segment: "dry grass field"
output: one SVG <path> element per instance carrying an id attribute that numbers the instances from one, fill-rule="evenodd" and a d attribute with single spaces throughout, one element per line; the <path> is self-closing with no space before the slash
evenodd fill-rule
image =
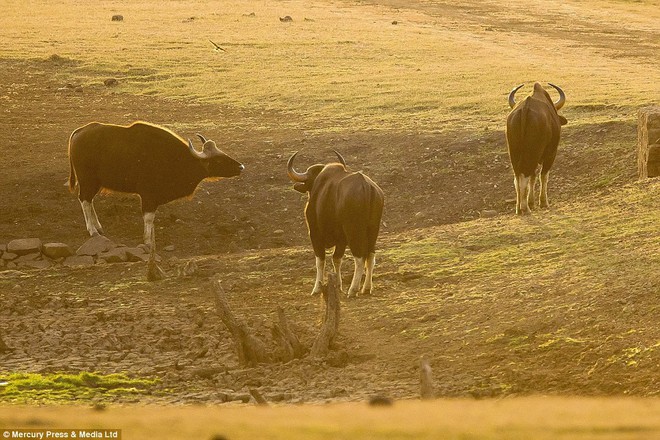
<path id="1" fill-rule="evenodd" d="M 64 185 L 68 175 L 67 139 L 72 130 L 92 120 L 121 124 L 141 119 L 167 126 L 187 138 L 200 131 L 247 166 L 242 177 L 202 184 L 194 197 L 160 207 L 156 220 L 158 243 L 175 249 L 161 254 L 170 278 L 148 284 L 143 264 L 128 263 L 80 269 L 6 270 L 0 265 L 0 334 L 11 350 L 0 354 L 0 418 L 0 427 L 102 427 L 123 429 L 125 438 L 277 438 L 646 439 L 660 436 L 657 399 L 660 392 L 659 264 L 660 260 L 660 182 L 636 182 L 636 128 L 638 108 L 659 103 L 660 91 L 660 3 L 656 0 L 541 0 L 205 1 L 163 1 L 101 2 L 0 0 L 0 245 L 16 238 L 34 237 L 78 246 L 87 240 L 80 204 Z M 323 361 L 306 360 L 247 368 L 238 364 L 230 335 L 215 316 L 211 281 L 221 279 L 233 309 L 262 334 L 268 333 L 277 306 L 284 307 L 294 327 L 307 342 L 316 333 L 323 306 L 308 295 L 313 283 L 313 258 L 302 215 L 304 197 L 292 190 L 285 171 L 287 157 L 298 149 L 300 165 L 330 160 L 334 148 L 343 153 L 352 169 L 362 169 L 381 185 L 387 197 L 372 296 L 343 302 L 340 335 L 334 355 Z M 551 208 L 521 219 L 513 215 L 514 188 L 503 134 L 509 89 L 523 82 L 527 94 L 535 81 L 559 84 L 567 93 L 566 124 L 550 183 Z M 137 197 L 111 193 L 95 200 L 100 220 L 111 240 L 136 246 L 143 234 Z M 419 403 L 419 356 L 431 359 L 439 401 Z M 224 401 L 243 399 L 249 388 L 257 388 L 275 407 L 260 408 Z M 397 400 L 392 408 L 370 408 L 363 401 L 379 394 Z M 201 270 L 193 277 L 176 277 L 177 264 L 193 260 Z M 107 411 L 94 412 L 71 405 L 111 405 Z M 111 77 L 119 83 L 112 88 L 103 84 Z"/>

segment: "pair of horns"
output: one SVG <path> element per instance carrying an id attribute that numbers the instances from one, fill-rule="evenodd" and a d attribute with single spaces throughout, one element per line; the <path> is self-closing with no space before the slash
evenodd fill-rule
<path id="1" fill-rule="evenodd" d="M 287 169 L 288 175 L 291 180 L 295 182 L 303 182 L 307 181 L 308 177 L 308 172 L 303 173 L 297 172 L 294 168 L 293 164 L 294 160 L 298 153 L 297 150 L 289 159 L 287 165 Z M 341 154 L 334 149 L 333 151 L 337 156 L 340 163 L 345 167 L 347 167 L 345 160 Z"/>
<path id="2" fill-rule="evenodd" d="M 200 159 L 206 159 L 210 157 L 217 156 L 220 152 L 220 151 L 214 141 L 208 140 L 202 135 L 198 133 L 197 135 L 203 144 L 203 150 L 200 152 L 196 150 L 191 139 L 188 139 L 188 144 L 190 152 L 196 157 Z"/>
<path id="3" fill-rule="evenodd" d="M 559 87 L 549 82 L 548 85 L 554 88 L 559 94 L 559 99 L 553 103 L 555 108 L 557 111 L 561 109 L 565 103 L 566 97 L 564 91 Z M 516 104 L 515 98 L 515 94 L 518 90 L 524 86 L 524 84 L 522 84 L 514 88 L 513 88 L 509 95 L 508 99 L 510 107 L 513 108 Z"/>

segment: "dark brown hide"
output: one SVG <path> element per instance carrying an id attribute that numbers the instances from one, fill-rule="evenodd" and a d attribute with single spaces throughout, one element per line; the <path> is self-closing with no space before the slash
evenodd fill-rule
<path id="1" fill-rule="evenodd" d="M 142 199 L 142 212 L 154 212 L 158 206 L 180 198 L 192 195 L 198 184 L 205 178 L 220 177 L 230 177 L 239 175 L 243 168 L 241 164 L 218 150 L 217 155 L 203 159 L 192 154 L 188 145 L 181 138 L 165 128 L 143 122 L 136 122 L 129 126 L 122 126 L 93 122 L 75 130 L 70 137 L 69 146 L 69 154 L 71 166 L 69 185 L 72 192 L 78 184 L 80 201 L 91 201 L 100 189 L 139 194 Z"/>
<path id="2" fill-rule="evenodd" d="M 564 96 L 560 88 L 560 101 L 554 104 L 548 92 L 538 82 L 534 86 L 533 94 L 516 104 L 513 98 L 516 88 L 510 96 L 510 104 L 515 105 L 507 118 L 506 133 L 509 154 L 516 181 L 517 188 L 521 177 L 529 178 L 532 186 L 536 176 L 537 166 L 541 165 L 542 186 L 547 182 L 547 176 L 555 160 L 560 136 L 560 127 L 568 122 L 564 117 L 559 115 L 556 107 L 561 108 L 564 102 Z M 517 212 L 528 212 L 527 205 L 519 197 L 525 197 L 518 194 Z M 547 205 L 547 187 L 542 187 L 541 205 Z"/>

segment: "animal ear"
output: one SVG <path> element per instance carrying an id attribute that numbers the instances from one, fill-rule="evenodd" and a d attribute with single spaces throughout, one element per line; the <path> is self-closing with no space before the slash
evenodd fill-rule
<path id="1" fill-rule="evenodd" d="M 562 125 L 566 125 L 568 121 L 567 120 L 566 118 L 560 115 L 557 116 L 559 116 L 560 124 Z"/>
<path id="2" fill-rule="evenodd" d="M 217 147 L 215 142 L 211 140 L 208 140 L 204 142 L 203 150 L 205 154 L 209 155 L 216 152 L 217 151 Z"/>
<path id="3" fill-rule="evenodd" d="M 307 191 L 307 187 L 306 183 L 295 183 L 293 189 L 301 193 L 306 193 Z"/>

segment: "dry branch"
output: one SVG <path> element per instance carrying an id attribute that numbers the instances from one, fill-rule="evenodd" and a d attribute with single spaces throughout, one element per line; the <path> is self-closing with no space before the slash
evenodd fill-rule
<path id="1" fill-rule="evenodd" d="M 426 356 L 422 356 L 420 362 L 420 394 L 422 399 L 431 399 L 435 398 L 435 388 L 432 376 L 432 370 L 430 366 L 430 363 Z"/>
<path id="2" fill-rule="evenodd" d="M 291 329 L 288 323 L 286 316 L 282 307 L 278 307 L 278 323 L 273 326 L 272 331 L 273 338 L 280 346 L 283 352 L 282 360 L 286 362 L 297 358 L 301 358 L 305 356 L 309 350 L 303 346 L 298 337 Z"/>
<path id="3" fill-rule="evenodd" d="M 249 392 L 251 395 L 259 405 L 268 405 L 267 401 L 263 396 L 258 389 L 253 388 L 249 388 Z"/>
<path id="4" fill-rule="evenodd" d="M 260 363 L 267 363 L 273 361 L 272 356 L 267 350 L 265 344 L 251 334 L 246 324 L 236 318 L 229 307 L 224 290 L 219 281 L 215 281 L 216 293 L 215 297 L 216 307 L 216 312 L 223 322 L 231 334 L 234 340 L 240 364 L 253 366 Z"/>
<path id="5" fill-rule="evenodd" d="M 331 272 L 328 276 L 328 282 L 323 291 L 323 297 L 326 304 L 326 310 L 324 320 L 319 334 L 313 344 L 310 353 L 311 357 L 322 357 L 327 354 L 331 346 L 338 331 L 340 315 L 340 310 L 339 291 L 337 287 L 337 275 Z"/>

